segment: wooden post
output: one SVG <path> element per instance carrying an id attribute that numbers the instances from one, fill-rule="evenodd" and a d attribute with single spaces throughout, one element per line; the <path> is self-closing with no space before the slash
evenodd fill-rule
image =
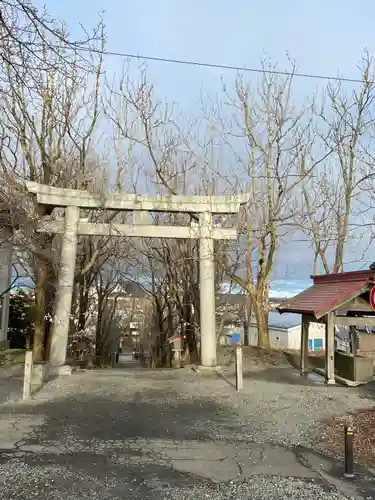
<path id="1" fill-rule="evenodd" d="M 237 346 L 236 349 L 236 390 L 239 391 L 243 389 L 243 353 L 242 346 Z"/>
<path id="2" fill-rule="evenodd" d="M 301 344 L 300 367 L 300 375 L 304 375 L 308 373 L 308 346 L 309 328 L 310 322 L 308 318 L 304 315 L 302 315 L 301 332 Z"/>
<path id="3" fill-rule="evenodd" d="M 25 354 L 24 376 L 23 391 L 23 399 L 28 399 L 31 395 L 31 382 L 32 378 L 33 358 L 33 354 L 31 350 L 27 350 Z"/>
<path id="4" fill-rule="evenodd" d="M 332 385 L 335 384 L 335 379 L 334 356 L 335 349 L 334 320 L 334 312 L 327 313 L 326 326 L 326 331 L 325 340 L 326 344 L 325 349 L 325 369 L 326 375 L 325 380 L 326 384 Z"/>

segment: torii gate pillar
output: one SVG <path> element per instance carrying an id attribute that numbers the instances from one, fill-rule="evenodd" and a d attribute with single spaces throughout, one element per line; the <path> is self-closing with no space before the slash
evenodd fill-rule
<path id="1" fill-rule="evenodd" d="M 64 228 L 59 269 L 54 312 L 53 316 L 50 355 L 50 366 L 54 369 L 65 365 L 71 313 L 74 285 L 76 256 L 77 250 L 77 235 L 80 212 L 79 206 L 69 206 L 65 208 Z"/>
<path id="2" fill-rule="evenodd" d="M 212 213 L 208 212 L 204 212 L 199 216 L 200 234 L 200 252 L 199 256 L 200 260 L 200 318 L 201 342 L 201 362 L 203 367 L 212 368 L 216 367 L 217 362 L 216 343 L 216 329 L 215 306 L 215 278 L 214 255 L 214 241 L 212 237 Z"/>

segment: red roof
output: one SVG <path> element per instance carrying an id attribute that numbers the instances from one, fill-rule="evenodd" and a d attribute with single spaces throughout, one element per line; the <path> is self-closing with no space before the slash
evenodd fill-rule
<path id="1" fill-rule="evenodd" d="M 336 309 L 336 306 L 345 302 L 345 298 L 350 299 L 363 293 L 371 287 L 375 282 L 375 271 L 371 270 L 366 270 L 362 271 L 358 271 L 328 274 L 324 275 L 311 276 L 315 284 L 294 297 L 283 302 L 278 309 L 280 313 L 286 312 L 303 313 L 313 314 L 316 318 L 320 318 L 328 312 Z"/>
<path id="2" fill-rule="evenodd" d="M 183 340 L 184 338 L 184 337 L 177 335 L 174 336 L 169 338 L 166 340 L 170 343 L 176 342 L 180 340 Z"/>

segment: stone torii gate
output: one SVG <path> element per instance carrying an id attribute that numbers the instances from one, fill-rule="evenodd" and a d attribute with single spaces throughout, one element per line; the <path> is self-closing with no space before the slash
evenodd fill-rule
<path id="1" fill-rule="evenodd" d="M 237 238 L 237 230 L 233 228 L 225 228 L 215 227 L 213 223 L 213 215 L 238 214 L 241 204 L 248 203 L 249 195 L 229 196 L 163 196 L 130 194 L 126 195 L 114 194 L 103 197 L 89 192 L 53 187 L 28 181 L 26 185 L 29 192 L 35 195 L 38 205 L 65 208 L 64 220 L 41 219 L 38 224 L 38 232 L 63 235 L 56 301 L 52 329 L 49 368 L 54 373 L 59 373 L 65 364 L 74 281 L 77 243 L 77 235 L 125 237 L 195 239 L 200 240 L 200 307 L 201 359 L 202 367 L 213 369 L 217 365 L 216 346 L 215 294 L 214 252 L 214 240 L 233 240 Z M 91 223 L 84 219 L 80 220 L 80 209 L 96 209 L 133 212 L 132 224 Z M 194 222 L 189 226 L 157 226 L 148 224 L 148 212 L 181 213 L 198 214 L 199 222 Z"/>

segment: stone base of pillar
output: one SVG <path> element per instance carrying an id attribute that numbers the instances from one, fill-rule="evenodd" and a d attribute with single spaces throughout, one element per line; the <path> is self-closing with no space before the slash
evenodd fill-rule
<path id="1" fill-rule="evenodd" d="M 196 368 L 197 371 L 204 374 L 213 374 L 219 372 L 221 372 L 221 366 L 218 365 L 210 367 L 209 366 L 197 365 Z"/>
<path id="2" fill-rule="evenodd" d="M 70 375 L 72 374 L 72 370 L 71 366 L 68 365 L 56 366 L 49 365 L 48 372 L 48 376 L 50 377 L 65 376 Z"/>
<path id="3" fill-rule="evenodd" d="M 326 385 L 335 385 L 336 383 L 335 379 L 326 379 L 325 382 Z"/>
<path id="4" fill-rule="evenodd" d="M 47 363 L 43 362 L 39 363 L 37 363 L 33 364 L 32 371 L 32 377 L 31 381 L 33 385 L 40 385 L 48 379 L 48 375 L 49 367 Z"/>

